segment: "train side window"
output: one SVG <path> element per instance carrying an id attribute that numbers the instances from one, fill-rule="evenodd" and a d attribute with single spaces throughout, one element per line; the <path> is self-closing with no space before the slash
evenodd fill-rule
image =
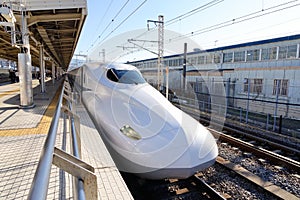
<path id="1" fill-rule="evenodd" d="M 112 81 L 114 82 L 118 82 L 118 79 L 116 75 L 112 70 L 113 69 L 108 69 L 107 74 L 107 78 Z"/>

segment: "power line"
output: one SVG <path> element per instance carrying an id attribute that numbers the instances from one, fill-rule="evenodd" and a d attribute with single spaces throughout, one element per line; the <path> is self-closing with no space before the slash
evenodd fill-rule
<path id="1" fill-rule="evenodd" d="M 144 0 L 141 4 L 126 17 L 122 22 L 113 29 L 110 33 L 106 35 L 107 36 L 103 38 L 98 44 L 98 45 L 102 43 L 104 41 L 116 30 L 123 24 L 135 13 L 149 0 Z"/>
<path id="2" fill-rule="evenodd" d="M 110 22 L 105 28 L 102 32 L 98 37 L 98 38 L 102 38 L 101 37 L 110 25 L 114 22 L 117 17 L 126 6 L 128 4 L 129 0 L 127 0 L 125 3 L 120 9 L 117 13 L 112 19 Z"/>
<path id="3" fill-rule="evenodd" d="M 240 17 L 230 20 L 214 25 L 204 28 L 197 30 L 187 34 L 178 36 L 170 39 L 173 41 L 179 40 L 182 38 L 189 36 L 194 36 L 198 35 L 215 30 L 219 29 L 236 24 L 250 20 L 260 17 L 277 12 L 295 7 L 300 5 L 300 3 L 289 6 L 281 8 L 278 7 L 281 7 L 298 1 L 300 0 L 296 0 L 292 1 L 274 6 L 263 10 L 262 11 L 258 11 L 244 15 Z M 278 9 L 274 10 L 275 8 L 279 8 Z M 271 11 L 267 12 L 268 10 L 272 10 Z"/>
<path id="4" fill-rule="evenodd" d="M 165 22 L 165 26 L 171 25 L 172 24 L 176 22 L 186 18 L 191 16 L 199 12 L 209 8 L 224 1 L 225 0 L 213 0 L 206 4 L 200 6 L 192 10 L 178 16 Z M 151 29 L 142 33 L 134 38 L 135 39 L 137 39 L 150 32 L 156 29 L 156 27 L 155 27 Z M 173 22 L 174 20 L 175 22 Z M 176 20 L 178 21 L 175 21 Z"/>
<path id="5" fill-rule="evenodd" d="M 91 48 L 93 47 L 93 43 L 94 45 L 100 37 L 101 39 L 101 37 L 103 34 L 112 23 L 113 22 L 114 22 L 117 17 L 125 7 L 128 3 L 131 0 L 127 0 L 120 9 L 110 22 L 102 32 L 100 35 L 98 35 L 96 39 L 92 44 L 87 51 L 87 53 L 90 49 Z M 114 0 L 112 0 L 105 13 L 101 20 L 101 22 L 99 24 L 97 29 L 98 29 L 103 20 L 103 19 L 110 7 L 113 1 Z"/>
<path id="6" fill-rule="evenodd" d="M 288 2 L 269 7 L 269 8 L 264 9 L 264 7 L 262 10 L 253 12 L 230 20 L 204 28 L 195 31 L 190 33 L 172 38 L 171 37 L 171 42 L 182 39 L 183 37 L 190 36 L 194 36 L 208 32 L 219 29 L 229 26 L 247 21 L 253 19 L 257 18 L 274 13 L 292 8 L 300 5 L 300 3 L 296 4 L 300 0 L 294 0 Z M 195 10 L 197 9 L 198 12 L 202 11 L 201 8 L 209 8 L 204 6 L 207 4 L 206 4 L 201 6 L 186 13 L 178 16 L 168 21 L 169 25 L 175 21 L 180 19 L 180 17 L 188 17 L 196 12 Z M 210 5 L 214 5 L 221 2 L 220 0 L 218 1 L 215 0 L 208 3 Z M 135 37 L 136 38 L 138 38 L 144 35 L 150 31 L 147 31 Z M 131 15 L 129 15 L 119 26 L 123 24 Z M 105 39 L 112 33 L 116 30 L 115 28 Z M 155 29 L 154 27 L 151 31 Z M 142 6 L 140 4 L 140 6 L 138 8 Z M 145 3 L 144 1 L 143 4 Z"/>
<path id="7" fill-rule="evenodd" d="M 300 18 L 298 17 L 293 19 L 292 19 L 284 22 L 272 25 L 263 27 L 264 28 L 255 29 L 245 33 L 246 35 L 250 35 L 256 32 L 264 30 L 269 29 L 272 27 L 278 26 L 284 24 L 285 24 L 292 21 L 299 20 Z M 221 38 L 217 41 L 223 40 L 226 40 L 231 39 L 235 37 L 235 35 L 230 35 L 232 36 L 223 37 L 225 38 Z M 204 43 L 200 43 L 204 46 L 209 46 L 210 43 L 210 46 L 213 41 L 207 41 Z M 244 40 L 231 40 L 231 43 L 239 43 Z M 258 37 L 251 37 L 250 40 L 257 40 L 260 38 Z M 273 33 L 268 36 L 269 37 L 274 37 L 277 35 Z M 289 31 L 288 34 L 292 35 L 297 33 L 290 32 Z M 281 34 L 277 34 L 278 36 L 279 38 Z M 206 49 L 205 47 L 204 49 Z"/>
<path id="8" fill-rule="evenodd" d="M 111 0 L 105 12 L 104 13 L 104 14 L 99 23 L 96 29 L 94 30 L 98 30 L 100 26 L 108 12 L 114 0 Z"/>
<path id="9" fill-rule="evenodd" d="M 170 20 L 166 21 L 166 26 L 170 25 L 176 22 L 191 16 L 199 12 L 207 9 L 220 3 L 224 1 L 225 0 L 214 0 L 210 2 L 194 9 L 178 16 Z"/>
<path id="10" fill-rule="evenodd" d="M 207 9 L 224 1 L 225 0 L 213 0 L 209 2 L 196 8 L 189 11 L 183 14 L 179 15 L 174 18 L 169 20 L 166 23 L 165 21 L 165 26 L 167 26 L 177 22 L 178 21 L 182 19 L 184 19 L 193 15 L 199 12 Z M 145 35 L 150 32 L 154 31 L 157 28 L 155 27 L 152 28 L 142 33 L 137 36 L 134 37 L 134 39 L 137 39 Z M 126 42 L 122 44 L 123 46 L 127 44 L 127 42 Z"/>

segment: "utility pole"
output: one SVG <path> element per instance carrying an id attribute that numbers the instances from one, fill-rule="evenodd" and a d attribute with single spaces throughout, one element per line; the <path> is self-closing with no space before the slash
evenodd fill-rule
<path id="1" fill-rule="evenodd" d="M 186 85 L 186 64 L 187 50 L 187 43 L 184 43 L 184 51 L 183 66 L 183 88 L 185 91 Z"/>
<path id="2" fill-rule="evenodd" d="M 279 94 L 280 90 L 281 80 L 277 79 L 276 86 L 276 100 L 274 112 L 273 123 L 273 131 L 277 130 L 276 129 L 276 122 L 277 114 L 278 106 Z"/>
<path id="3" fill-rule="evenodd" d="M 147 21 L 148 25 L 148 29 L 149 27 L 149 22 L 153 22 L 153 23 L 157 24 L 158 28 L 158 61 L 157 66 L 158 64 L 157 75 L 157 89 L 159 90 L 161 85 L 162 69 L 163 62 L 164 46 L 164 17 L 163 15 L 159 15 L 158 17 L 158 21 L 149 20 Z M 169 70 L 167 65 L 166 67 L 166 98 L 168 99 L 168 79 L 169 77 L 168 72 Z"/>
<path id="4" fill-rule="evenodd" d="M 102 53 L 102 60 L 104 64 L 105 62 L 105 49 L 101 49 L 103 50 L 99 52 L 99 57 Z"/>

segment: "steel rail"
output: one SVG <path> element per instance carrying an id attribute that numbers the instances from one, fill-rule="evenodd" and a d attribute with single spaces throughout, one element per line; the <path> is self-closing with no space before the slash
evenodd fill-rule
<path id="1" fill-rule="evenodd" d="M 55 144 L 57 133 L 58 125 L 61 112 L 60 106 L 62 103 L 63 95 L 64 91 L 64 87 L 62 87 L 60 96 L 56 106 L 56 110 L 52 120 L 51 123 L 47 136 L 46 140 L 43 147 L 37 168 L 34 177 L 30 190 L 28 197 L 28 199 L 32 200 L 39 199 L 46 199 L 48 190 L 50 174 L 51 170 L 53 156 Z"/>
<path id="2" fill-rule="evenodd" d="M 238 133 L 236 134 L 242 135 L 255 140 L 266 143 L 272 146 L 294 154 L 299 155 L 300 153 L 300 151 L 297 149 L 273 142 L 268 139 L 259 137 L 251 134 L 249 134 L 252 132 L 249 130 L 242 131 L 235 128 L 229 127 L 228 124 L 224 124 L 223 129 L 224 130 L 231 132 Z M 181 107 L 181 110 L 192 116 L 193 116 L 196 120 L 199 116 L 194 113 L 194 111 L 186 110 L 188 109 L 182 109 Z M 210 121 L 206 119 L 201 118 L 201 120 L 214 125 L 218 126 L 218 124 L 214 122 Z M 250 132 L 250 133 L 245 132 L 248 131 Z M 284 137 L 286 136 L 281 136 Z"/>
<path id="3" fill-rule="evenodd" d="M 259 148 L 253 145 L 225 134 L 221 132 L 216 131 L 210 128 L 208 128 L 212 133 L 214 135 L 218 135 L 220 140 L 225 141 L 231 144 L 235 145 L 256 155 L 261 157 L 272 161 L 282 165 L 290 169 L 298 171 L 300 170 L 300 162 L 296 161 L 272 152 L 262 148 Z M 229 131 L 233 132 L 250 137 L 258 141 L 259 141 L 265 142 L 272 146 L 274 146 L 286 151 L 293 152 L 299 155 L 299 151 L 296 149 L 288 147 L 278 144 L 275 143 L 262 138 L 257 137 L 235 129 L 227 127 L 223 127 Z M 195 115 L 194 113 L 188 112 L 185 110 L 188 114 Z"/>
<path id="4" fill-rule="evenodd" d="M 265 134 L 264 133 L 263 137 L 254 136 L 259 134 L 258 132 L 251 130 L 248 129 L 251 127 L 246 126 L 238 127 L 242 125 L 237 126 L 237 125 L 232 124 L 228 123 L 224 123 L 223 129 L 228 131 L 232 131 L 241 135 L 244 135 L 255 140 L 256 140 L 267 143 L 273 146 L 281 149 L 285 151 L 286 151 L 300 155 L 300 151 L 296 148 L 287 146 L 279 143 L 282 143 L 282 141 L 278 140 L 279 136 L 282 140 L 284 139 L 288 140 L 295 139 L 294 143 L 295 143 L 299 140 L 296 138 L 291 138 L 290 136 L 282 135 L 278 135 L 278 133 L 271 132 L 267 132 L 271 134 L 269 135 Z M 195 116 L 194 118 L 200 117 L 195 113 L 200 114 L 199 111 L 194 108 L 189 107 L 185 106 L 181 106 L 180 109 L 185 112 L 193 116 Z M 213 122 L 207 119 L 201 118 L 201 120 L 214 125 L 218 126 L 219 124 L 215 122 Z M 275 140 L 278 142 L 273 142 L 269 140 L 274 139 L 271 135 L 275 135 L 276 136 Z M 255 135 L 250 134 L 245 132 L 243 129 L 247 129 L 245 130 L 251 133 L 252 131 Z M 261 131 L 266 132 L 265 130 L 259 129 L 256 126 L 257 131 Z M 243 130 L 243 131 L 236 129 L 238 128 Z"/>
<path id="5" fill-rule="evenodd" d="M 208 194 L 210 199 L 217 200 L 225 200 L 227 199 L 223 197 L 220 193 L 215 190 L 204 181 L 197 176 L 195 174 L 192 178 L 196 181 L 197 181 L 197 183 L 202 189 L 205 188 L 205 192 Z"/>
<path id="6" fill-rule="evenodd" d="M 288 168 L 296 171 L 300 171 L 300 163 L 296 161 L 280 155 L 267 150 L 262 148 L 259 148 L 251 144 L 237 139 L 222 133 L 217 132 L 217 135 L 218 134 L 220 134 L 220 138 L 219 139 L 225 142 L 227 142 L 247 151 L 253 153 L 253 154 L 258 156 L 272 161 L 278 164 L 280 164 Z M 213 129 L 210 129 L 208 128 L 211 132 L 216 133 Z"/>

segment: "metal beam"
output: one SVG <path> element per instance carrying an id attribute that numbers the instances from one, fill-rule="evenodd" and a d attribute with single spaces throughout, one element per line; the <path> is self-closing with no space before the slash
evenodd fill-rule
<path id="1" fill-rule="evenodd" d="M 86 200 L 87 199 L 95 200 L 99 198 L 98 197 L 97 177 L 94 173 L 94 168 L 81 160 L 71 155 L 70 155 L 63 151 L 58 149 L 55 146 L 53 157 L 53 164 L 72 175 L 79 178 L 79 179 L 83 180 L 85 191 Z"/>
<path id="2" fill-rule="evenodd" d="M 32 26 L 33 25 L 38 23 L 39 22 L 43 22 L 60 21 L 67 21 L 76 20 L 80 20 L 82 15 L 81 13 L 73 13 L 69 14 L 61 14 L 49 15 L 45 15 L 31 16 L 28 20 L 28 27 Z"/>
<path id="3" fill-rule="evenodd" d="M 87 7 L 86 2 L 86 0 L 75 0 L 77 1 L 71 0 L 53 0 L 49 1 L 35 0 L 25 1 L 23 0 L 25 7 L 26 5 L 26 10 L 30 11 L 34 11 L 38 10 L 38 11 L 42 10 L 46 10 L 67 9 L 72 9 L 85 8 Z M 17 6 L 16 9 L 18 8 Z"/>
<path id="4" fill-rule="evenodd" d="M 39 26 L 38 29 L 38 31 L 40 35 L 43 39 L 43 40 L 50 50 L 51 52 L 55 57 L 58 62 L 59 62 L 60 59 L 55 49 L 54 48 L 50 39 L 48 36 L 48 34 L 44 28 L 45 27 Z"/>

